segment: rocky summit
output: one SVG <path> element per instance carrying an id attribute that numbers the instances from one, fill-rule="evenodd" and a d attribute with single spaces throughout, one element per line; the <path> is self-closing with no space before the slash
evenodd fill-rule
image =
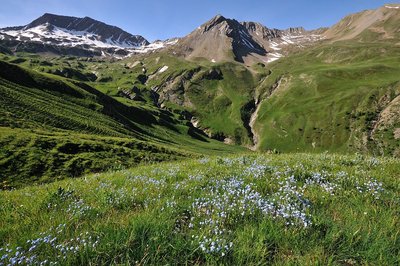
<path id="1" fill-rule="evenodd" d="M 313 31 L 307 31 L 300 27 L 283 30 L 275 29 L 270 29 L 259 23 L 253 22 L 239 22 L 234 19 L 228 19 L 221 15 L 218 15 L 196 29 L 191 33 L 179 41 L 174 50 L 175 53 L 183 55 L 187 58 L 205 58 L 213 62 L 224 62 L 234 60 L 238 62 L 250 64 L 257 62 L 264 62 L 266 63 L 273 62 L 288 53 L 288 47 L 306 45 L 320 40 L 322 37 L 319 32 Z"/>

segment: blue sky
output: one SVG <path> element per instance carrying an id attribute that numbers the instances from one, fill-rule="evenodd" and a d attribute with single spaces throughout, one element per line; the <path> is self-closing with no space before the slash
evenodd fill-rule
<path id="1" fill-rule="evenodd" d="M 381 6 L 391 1 L 369 0 L 143 0 L 139 1 L 135 0 L 15 0 L 1 0 L 0 19 L 0 27 L 24 25 L 46 12 L 51 13 L 81 17 L 88 16 L 106 23 L 117 26 L 133 34 L 139 34 L 151 41 L 161 39 L 184 36 L 217 14 L 221 14 L 229 18 L 234 18 L 240 21 L 252 21 L 259 22 L 268 27 L 283 29 L 293 26 L 303 26 L 307 29 L 313 29 L 323 26 L 331 26 L 347 14 Z"/>

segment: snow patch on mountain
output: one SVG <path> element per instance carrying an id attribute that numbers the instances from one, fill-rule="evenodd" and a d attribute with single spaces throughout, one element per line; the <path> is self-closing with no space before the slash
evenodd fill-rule
<path id="1" fill-rule="evenodd" d="M 67 29 L 57 27 L 47 23 L 29 29 L 23 28 L 20 30 L 0 30 L 0 33 L 15 37 L 19 41 L 42 41 L 46 43 L 54 42 L 58 45 L 63 46 L 73 46 L 87 45 L 102 48 L 136 48 L 139 46 L 129 43 L 125 42 L 111 41 L 112 37 L 108 38 L 105 42 L 100 40 L 98 35 L 91 33 L 86 30 L 82 31 L 67 30 Z"/>
<path id="2" fill-rule="evenodd" d="M 156 41 L 148 45 L 129 49 L 130 52 L 135 53 L 147 53 L 156 50 L 161 49 L 175 44 L 180 40 L 176 38 L 175 39 L 171 39 L 164 41 Z"/>
<path id="3" fill-rule="evenodd" d="M 301 48 L 306 45 L 325 39 L 322 35 L 298 31 L 291 31 L 287 30 L 282 32 L 284 33 L 280 36 L 275 38 L 265 44 L 268 51 L 266 62 L 268 63 L 273 62 L 285 56 L 287 52 L 286 52 L 288 48 L 293 47 L 297 47 Z"/>
<path id="4" fill-rule="evenodd" d="M 279 48 L 279 44 L 278 44 L 275 42 L 271 42 L 270 44 L 270 48 L 276 51 L 278 51 L 282 49 L 283 48 Z"/>
<path id="5" fill-rule="evenodd" d="M 164 41 L 156 41 L 147 45 L 140 45 L 140 44 L 121 41 L 121 33 L 118 37 L 113 35 L 104 40 L 101 40 L 99 35 L 88 31 L 93 25 L 82 31 L 70 30 L 46 23 L 31 28 L 23 27 L 19 29 L 0 29 L 0 40 L 7 39 L 13 39 L 22 42 L 39 42 L 51 45 L 55 45 L 65 47 L 88 47 L 89 50 L 98 49 L 103 57 L 112 56 L 120 58 L 127 57 L 122 55 L 114 55 L 109 53 L 108 49 L 122 49 L 126 51 L 128 55 L 140 53 L 146 53 L 173 45 L 177 43 L 179 39 L 171 39 Z"/>
<path id="6" fill-rule="evenodd" d="M 269 53 L 268 56 L 267 62 L 269 63 L 277 60 L 281 58 L 282 56 L 283 58 L 283 55 L 279 53 Z"/>
<path id="7" fill-rule="evenodd" d="M 162 68 L 158 70 L 158 73 L 162 73 L 166 71 L 166 69 L 167 71 L 169 67 L 167 66 L 163 66 Z"/>
<path id="8" fill-rule="evenodd" d="M 386 8 L 391 9 L 400 9 L 400 6 L 385 6 Z"/>

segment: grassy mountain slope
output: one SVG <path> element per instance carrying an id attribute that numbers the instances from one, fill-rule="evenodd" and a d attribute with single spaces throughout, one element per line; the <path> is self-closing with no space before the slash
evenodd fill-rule
<path id="1" fill-rule="evenodd" d="M 235 63 L 213 64 L 203 61 L 189 63 L 183 60 L 162 56 L 147 57 L 143 62 L 144 66 L 150 66 L 150 73 L 149 78 L 146 84 L 147 89 L 152 88 L 158 95 L 158 103 L 170 109 L 183 109 L 190 112 L 198 121 L 198 125 L 206 131 L 209 135 L 221 140 L 227 138 L 234 139 L 236 143 L 245 145 L 251 143 L 245 126 L 246 122 L 242 118 L 241 110 L 247 103 L 253 99 L 253 95 L 256 79 L 249 70 L 242 65 Z M 157 73 L 161 69 L 166 66 L 169 68 L 163 73 Z M 175 68 L 175 64 L 180 66 Z"/>
<path id="2" fill-rule="evenodd" d="M 208 139 L 195 129 L 186 125 L 187 121 L 183 120 L 176 114 L 147 105 L 127 105 L 80 81 L 68 79 L 50 74 L 41 74 L 1 61 L 0 66 L 0 85 L 1 117 L 0 122 L 1 140 L 0 164 L 1 170 L 1 187 L 17 186 L 35 181 L 42 182 L 51 180 L 55 177 L 77 176 L 92 171 L 104 171 L 111 168 L 132 166 L 141 163 L 168 160 L 192 156 L 202 153 L 216 153 L 241 149 L 237 147 L 230 147 Z"/>
<path id="3" fill-rule="evenodd" d="M 322 151 L 326 150 L 337 151 L 356 151 L 399 156 L 399 138 L 395 136 L 395 132 L 400 126 L 400 121 L 397 115 L 398 107 L 395 103 L 400 91 L 400 48 L 395 46 L 391 43 L 371 43 L 339 42 L 332 45 L 324 45 L 292 55 L 270 66 L 271 73 L 259 91 L 261 104 L 255 126 L 260 138 L 259 149 L 277 149 L 283 151 Z M 380 122 L 384 117 L 391 116 L 390 122 L 385 124 Z M 391 114 L 384 116 L 384 110 Z M 377 129 L 378 123 L 383 125 Z"/>
<path id="4" fill-rule="evenodd" d="M 269 65 L 257 64 L 251 67 L 246 67 L 238 63 L 229 63 L 217 64 L 200 60 L 191 62 L 162 53 L 134 57 L 114 62 L 90 62 L 75 58 L 29 59 L 19 64 L 44 72 L 66 75 L 63 70 L 68 67 L 83 75 L 96 75 L 96 81 L 84 81 L 116 102 L 135 109 L 143 110 L 157 121 L 176 131 L 184 132 L 189 130 L 178 127 L 176 121 L 171 123 L 171 112 L 178 118 L 192 119 L 195 125 L 211 137 L 251 147 L 255 132 L 256 146 L 261 150 L 275 149 L 279 151 L 307 151 L 368 152 L 377 154 L 398 155 L 398 113 L 399 50 L 393 42 L 388 41 L 377 43 L 359 43 L 352 40 L 333 44 L 322 44 L 293 54 Z M 156 134 L 158 138 L 163 138 L 162 134 Z M 136 126 L 140 125 L 142 121 L 137 121 Z"/>
<path id="5" fill-rule="evenodd" d="M 238 144 L 250 145 L 252 139 L 248 137 L 248 131 L 242 118 L 242 108 L 253 99 L 253 91 L 260 78 L 253 75 L 252 71 L 238 63 L 230 63 L 216 64 L 205 61 L 190 62 L 161 52 L 143 56 L 137 56 L 119 61 L 101 64 L 97 63 L 85 63 L 79 71 L 87 73 L 91 71 L 97 75 L 97 80 L 88 83 L 102 92 L 127 105 L 138 106 L 162 107 L 190 118 L 194 116 L 198 122 L 199 127 L 206 131 L 208 135 L 221 140 L 225 138 L 235 139 Z M 58 68 L 63 69 L 65 63 L 61 60 L 54 59 L 52 67 L 43 67 L 36 65 L 36 69 L 40 71 L 51 72 Z M 78 69 L 76 64 L 73 68 Z"/>
<path id="6" fill-rule="evenodd" d="M 211 136 L 222 140 L 226 138 L 235 139 L 238 144 L 251 145 L 251 139 L 248 135 L 249 131 L 246 127 L 247 122 L 243 120 L 243 109 L 253 98 L 253 92 L 261 77 L 241 64 L 232 62 L 228 63 L 216 64 L 206 61 L 191 62 L 160 52 L 114 61 L 96 59 L 88 61 L 84 58 L 62 57 L 39 57 L 23 54 L 16 58 L 6 57 L 9 62 L 14 62 L 37 71 L 56 75 L 84 82 L 121 103 L 128 106 L 143 108 L 152 112 L 159 110 L 160 106 L 187 118 L 195 116 L 199 126 Z"/>

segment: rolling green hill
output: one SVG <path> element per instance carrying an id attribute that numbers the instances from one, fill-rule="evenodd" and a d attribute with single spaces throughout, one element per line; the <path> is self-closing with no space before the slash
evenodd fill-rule
<path id="1" fill-rule="evenodd" d="M 400 47 L 395 46 L 391 43 L 371 43 L 339 42 L 334 44 L 318 46 L 312 49 L 294 54 L 270 66 L 271 74 L 268 78 L 266 86 L 259 92 L 261 104 L 255 126 L 260 138 L 259 149 L 277 149 L 283 151 L 313 151 L 320 152 L 325 150 L 345 152 L 350 151 L 368 152 L 376 154 L 400 156 L 400 140 L 396 133 L 400 125 L 398 103 L 400 92 Z M 274 86 L 270 84 L 279 80 L 279 86 Z"/>
<path id="2" fill-rule="evenodd" d="M 38 182 L 46 182 L 69 176 L 79 176 L 83 173 L 105 171 L 109 169 L 133 166 L 138 164 L 177 159 L 207 153 L 230 152 L 234 150 L 242 150 L 238 147 L 230 147 L 208 139 L 193 127 L 185 125 L 189 122 L 180 118 L 181 114 L 176 114 L 144 104 L 127 105 L 80 81 L 31 71 L 13 64 L 0 61 L 0 88 L 1 116 L 0 120 L 1 144 L 0 158 L 1 178 L 1 187 L 5 188 Z"/>

